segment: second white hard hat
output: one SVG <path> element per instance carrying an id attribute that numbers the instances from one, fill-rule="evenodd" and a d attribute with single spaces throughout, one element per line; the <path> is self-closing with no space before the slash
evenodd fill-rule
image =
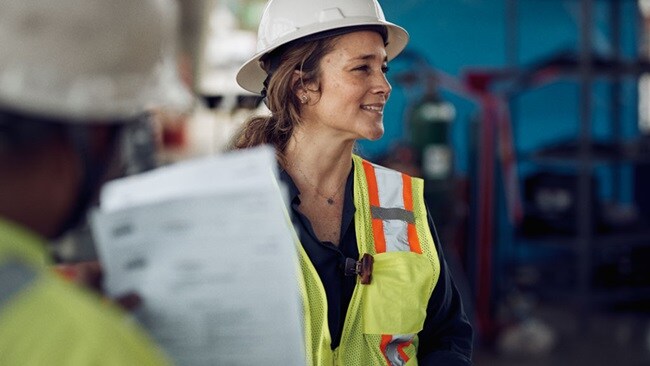
<path id="1" fill-rule="evenodd" d="M 61 0 L 53 1 L 31 0 L 0 0 L 0 103 L 0 107 L 80 123 L 128 119 L 142 112 L 147 108 L 161 105 L 180 108 L 191 103 L 191 96 L 178 77 L 176 56 L 177 22 L 176 3 L 170 0 Z"/>
<path id="2" fill-rule="evenodd" d="M 376 0 L 270 0 L 265 8 L 258 31 L 257 53 L 241 67 L 237 74 L 236 80 L 241 87 L 253 93 L 260 94 L 263 89 L 263 83 L 267 76 L 260 64 L 260 59 L 265 55 L 281 46 L 293 41 L 322 32 L 343 28 L 359 26 L 384 26 L 387 32 L 387 40 L 386 50 L 389 60 L 398 55 L 404 48 L 408 42 L 409 37 L 407 32 L 402 28 L 385 20 L 382 9 Z"/>

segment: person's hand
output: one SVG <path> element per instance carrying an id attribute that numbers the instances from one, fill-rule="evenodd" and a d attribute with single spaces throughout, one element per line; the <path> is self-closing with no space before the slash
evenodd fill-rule
<path id="1" fill-rule="evenodd" d="M 85 262 L 59 264 L 55 266 L 55 271 L 65 278 L 66 280 L 103 295 L 103 270 L 100 263 L 97 261 L 89 261 Z"/>
<path id="2" fill-rule="evenodd" d="M 103 286 L 103 270 L 99 261 L 88 261 L 75 263 L 59 264 L 55 266 L 55 271 L 65 279 L 80 286 L 107 298 Z M 126 311 L 132 311 L 136 309 L 141 305 L 142 301 L 141 297 L 136 293 L 127 293 L 112 300 Z"/>

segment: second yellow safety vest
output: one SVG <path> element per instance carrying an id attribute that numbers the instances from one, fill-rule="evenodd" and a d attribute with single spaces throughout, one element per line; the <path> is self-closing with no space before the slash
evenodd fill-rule
<path id="1" fill-rule="evenodd" d="M 417 365 L 418 332 L 423 329 L 428 301 L 439 278 L 440 264 L 427 220 L 427 214 L 423 196 L 423 181 L 371 163 L 353 155 L 354 178 L 355 229 L 360 256 L 368 252 L 374 259 L 371 284 L 361 284 L 359 276 L 348 308 L 339 347 L 332 351 L 327 316 L 328 312 L 325 291 L 319 276 L 303 248 L 299 246 L 300 267 L 302 272 L 301 287 L 305 320 L 305 338 L 308 365 L 339 365 L 352 366 L 385 365 L 392 366 Z"/>
<path id="2" fill-rule="evenodd" d="M 141 329 L 131 322 L 116 308 L 81 290 L 71 283 L 64 282 L 46 267 L 46 244 L 39 237 L 17 225 L 0 219 L 0 366 L 61 365 L 71 366 L 104 365 L 146 365 L 157 366 L 170 364 L 164 355 Z"/>

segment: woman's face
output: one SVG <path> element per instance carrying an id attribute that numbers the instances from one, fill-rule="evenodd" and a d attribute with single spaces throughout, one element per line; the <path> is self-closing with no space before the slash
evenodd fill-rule
<path id="1" fill-rule="evenodd" d="M 356 139 L 363 138 L 371 140 L 379 139 L 383 134 L 383 109 L 392 89 L 385 76 L 387 69 L 386 53 L 383 40 L 379 33 L 371 31 L 358 31 L 341 36 L 330 53 L 326 54 L 320 62 L 320 93 L 308 92 L 310 102 L 302 109 L 302 116 L 305 122 L 319 124 L 319 128 L 324 128 L 345 139 Z"/>

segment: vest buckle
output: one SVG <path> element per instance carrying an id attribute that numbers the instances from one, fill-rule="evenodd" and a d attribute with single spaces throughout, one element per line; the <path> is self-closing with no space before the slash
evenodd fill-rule
<path id="1" fill-rule="evenodd" d="M 350 258 L 345 258 L 345 272 L 344 270 L 346 276 L 352 276 L 357 275 L 361 277 L 360 282 L 362 284 L 370 284 L 372 279 L 372 275 L 373 265 L 374 260 L 373 256 L 365 252 L 359 261 L 355 261 L 354 259 Z"/>

